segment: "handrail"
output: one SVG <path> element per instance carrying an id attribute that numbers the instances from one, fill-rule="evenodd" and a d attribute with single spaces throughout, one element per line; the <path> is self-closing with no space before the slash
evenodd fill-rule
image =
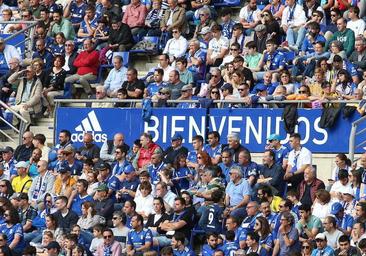
<path id="1" fill-rule="evenodd" d="M 356 147 L 360 146 L 364 144 L 363 141 L 361 144 L 355 145 L 356 141 L 356 135 L 358 135 L 366 130 L 364 129 L 359 132 L 357 132 L 357 129 L 359 125 L 360 124 L 365 121 L 366 121 L 366 116 L 364 116 L 353 122 L 352 123 L 350 134 L 349 143 L 349 158 L 353 163 L 355 160 L 355 158 L 354 158 Z"/>
<path id="2" fill-rule="evenodd" d="M 5 43 L 6 42 L 10 40 L 23 33 L 31 28 L 36 26 L 37 24 L 37 22 L 35 21 L 4 21 L 0 21 L 0 24 L 31 24 L 25 28 L 20 30 L 13 34 L 8 37 L 4 38 Z"/>
<path id="3" fill-rule="evenodd" d="M 0 100 L 0 105 L 7 109 L 9 111 L 19 119 L 25 123 L 28 123 L 28 121 L 18 113 L 16 112 L 7 105 L 7 104 Z"/>
<path id="4" fill-rule="evenodd" d="M 55 102 L 60 103 L 96 103 L 94 102 L 103 103 L 114 103 L 118 102 L 123 103 L 141 103 L 143 99 L 86 99 L 54 99 Z M 281 104 L 279 103 L 285 104 L 308 103 L 310 103 L 314 101 L 306 100 L 295 100 L 273 101 L 267 101 L 259 100 L 258 103 L 263 104 Z M 359 104 L 360 100 L 333 100 L 329 101 L 325 101 L 321 103 L 351 103 L 351 104 L 355 103 Z M 213 103 L 243 103 L 245 102 L 241 99 L 232 99 L 228 100 L 214 100 Z M 201 101 L 197 100 L 167 100 L 167 103 L 198 103 Z M 153 103 L 157 103 L 159 101 L 157 100 L 152 100 Z"/>

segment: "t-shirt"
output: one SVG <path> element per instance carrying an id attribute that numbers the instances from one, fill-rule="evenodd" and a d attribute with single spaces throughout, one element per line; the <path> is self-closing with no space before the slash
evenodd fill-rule
<path id="1" fill-rule="evenodd" d="M 217 57 L 220 53 L 222 49 L 228 49 L 229 47 L 229 41 L 226 37 L 222 36 L 218 39 L 214 38 L 210 40 L 208 48 L 212 50 L 211 58 L 213 58 Z"/>
<path id="2" fill-rule="evenodd" d="M 279 232 L 278 231 L 277 238 L 279 240 L 280 246 L 279 256 L 286 256 L 290 254 L 292 252 L 296 252 L 300 251 L 299 237 L 298 232 L 296 228 L 292 227 L 289 233 L 288 234 L 288 238 L 295 241 L 293 245 L 288 247 L 289 246 L 286 246 L 283 235 Z"/>
<path id="3" fill-rule="evenodd" d="M 79 6 L 77 5 L 75 1 L 74 0 L 71 4 L 70 9 L 71 17 L 70 15 L 70 20 L 73 24 L 80 23 L 82 22 L 85 15 L 86 7 L 87 9 L 87 4 L 83 3 Z"/>
<path id="4" fill-rule="evenodd" d="M 145 228 L 140 231 L 130 230 L 128 234 L 127 244 L 132 246 L 135 249 L 142 247 L 144 245 L 149 242 L 152 244 L 152 233 L 150 229 L 145 229 Z"/>

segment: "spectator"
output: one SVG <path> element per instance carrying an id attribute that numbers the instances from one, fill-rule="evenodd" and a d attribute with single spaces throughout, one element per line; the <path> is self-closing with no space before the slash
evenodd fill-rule
<path id="1" fill-rule="evenodd" d="M 193 251 L 186 246 L 185 245 L 185 237 L 183 233 L 177 232 L 173 235 L 171 243 L 173 249 L 173 253 L 177 255 L 194 255 Z"/>
<path id="2" fill-rule="evenodd" d="M 133 229 L 129 231 L 127 245 L 127 255 L 135 255 L 135 253 L 149 251 L 152 245 L 152 234 L 150 230 L 143 227 L 143 218 L 141 215 L 137 214 L 132 217 L 131 224 Z"/>
<path id="3" fill-rule="evenodd" d="M 56 178 L 55 183 L 53 189 L 53 194 L 57 195 L 58 196 L 65 196 L 69 198 L 73 190 L 74 184 L 75 186 L 76 180 L 72 177 L 71 176 L 71 168 L 67 165 L 63 165 L 59 170 L 60 175 Z"/>
<path id="4" fill-rule="evenodd" d="M 95 206 L 96 214 L 105 218 L 106 220 L 111 219 L 112 216 L 114 211 L 114 201 L 110 198 L 108 196 L 108 190 L 109 190 L 108 186 L 104 183 L 100 183 L 96 190 L 96 195 L 94 196 L 95 202 Z"/>
<path id="5" fill-rule="evenodd" d="M 1 100 L 6 103 L 7 103 L 10 97 L 14 91 L 11 84 L 8 82 L 8 78 L 14 73 L 19 71 L 20 69 L 20 60 L 16 58 L 11 58 L 9 61 L 9 71 L 4 74 L 4 75 L 0 77 L 0 100 Z"/>
<path id="6" fill-rule="evenodd" d="M 49 28 L 48 34 L 53 37 L 56 33 L 62 32 L 67 40 L 74 40 L 75 38 L 75 31 L 71 22 L 67 19 L 62 17 L 62 9 L 60 8 L 61 9 L 56 9 L 53 13 L 53 17 L 52 15 L 53 20 L 50 25 L 50 30 Z"/>
<path id="7" fill-rule="evenodd" d="M 75 212 L 76 214 L 80 216 L 82 214 L 83 208 L 82 206 L 84 202 L 88 201 L 92 201 L 92 197 L 87 194 L 88 185 L 87 181 L 83 179 L 79 179 L 76 183 L 76 189 L 72 191 L 71 195 L 69 199 L 68 208 Z M 84 209 L 89 210 L 85 208 L 91 208 L 84 205 Z M 95 225 L 91 225 L 89 228 L 93 226 Z"/>
<path id="8" fill-rule="evenodd" d="M 326 236 L 327 240 L 327 245 L 334 249 L 335 251 L 339 246 L 339 242 L 338 244 L 339 239 L 343 234 L 344 233 L 337 229 L 337 226 L 335 217 L 331 216 L 327 216 L 324 221 L 323 224 L 325 232 L 323 234 Z"/>
<path id="9" fill-rule="evenodd" d="M 205 65 L 206 61 L 206 54 L 200 47 L 200 43 L 197 39 L 193 39 L 189 41 L 189 43 L 188 47 L 189 47 L 187 55 L 186 54 L 188 64 L 187 65 L 187 69 L 193 73 L 194 79 L 194 80 L 198 80 L 203 78 Z"/>
<path id="10" fill-rule="evenodd" d="M 365 65 L 366 57 L 365 53 L 366 49 L 366 39 L 363 37 L 357 37 L 355 41 L 355 50 L 354 50 L 349 58 L 350 62 L 356 67 L 358 71 L 362 71 L 366 69 L 366 63 Z"/>
<path id="11" fill-rule="evenodd" d="M 342 42 L 342 44 L 347 56 L 350 56 L 354 49 L 355 37 L 355 36 L 354 32 L 350 29 L 346 27 L 347 23 L 345 19 L 340 17 L 337 21 L 337 30 L 333 35 L 327 42 L 326 47 L 326 49 L 328 49 L 331 42 L 335 40 Z"/>
<path id="12" fill-rule="evenodd" d="M 181 89 L 181 96 L 177 99 L 180 100 L 193 100 L 197 99 L 197 97 L 193 95 L 193 88 L 191 84 L 187 84 L 189 85 L 184 85 Z M 184 103 L 178 103 L 177 108 L 197 108 L 196 103 L 182 102 Z"/>
<path id="13" fill-rule="evenodd" d="M 53 215 L 59 228 L 63 229 L 65 232 L 69 231 L 71 226 L 77 223 L 78 219 L 78 217 L 76 213 L 72 211 L 67 208 L 68 198 L 64 196 L 58 196 L 56 200 L 55 207 L 56 205 L 57 210 Z"/>
<path id="14" fill-rule="evenodd" d="M 170 89 L 171 93 L 171 97 L 173 100 L 178 99 L 184 95 L 180 92 L 184 92 L 182 90 L 183 88 L 186 84 L 181 81 L 180 79 L 180 75 L 179 71 L 175 70 L 173 70 L 169 72 L 169 82 L 167 86 Z"/>
<path id="15" fill-rule="evenodd" d="M 83 144 L 84 145 L 79 148 L 80 155 L 79 153 L 76 157 L 79 161 L 84 161 L 88 159 L 94 160 L 93 161 L 94 163 L 98 162 L 98 161 L 100 157 L 100 149 L 97 145 L 93 143 L 93 135 L 90 133 L 84 133 Z"/>
<path id="16" fill-rule="evenodd" d="M 218 25 L 214 25 L 211 30 L 213 34 L 213 39 L 211 40 L 210 41 L 207 52 L 207 57 L 206 64 L 208 65 L 217 67 L 218 66 L 222 63 L 223 59 L 227 52 L 229 47 L 229 43 L 228 39 L 221 35 L 221 27 Z"/>
<path id="17" fill-rule="evenodd" d="M 180 31 L 179 28 L 173 28 L 172 30 L 173 38 L 169 39 L 166 44 L 163 53 L 169 55 L 169 58 L 172 63 L 178 58 L 184 56 L 188 47 L 188 42 L 185 37 L 182 36 Z"/>
<path id="18" fill-rule="evenodd" d="M 185 31 L 186 27 L 185 14 L 185 9 L 179 6 L 178 5 L 178 1 L 176 0 L 168 0 L 167 2 L 169 6 L 169 9 L 167 9 L 163 16 L 163 17 L 160 22 L 160 28 L 162 32 L 167 32 L 171 33 L 173 29 L 173 28 L 177 28 L 181 31 Z"/>
<path id="19" fill-rule="evenodd" d="M 124 81 L 121 87 L 126 89 L 127 91 L 127 98 L 132 99 L 142 99 L 145 86 L 143 82 L 140 80 L 138 78 L 137 70 L 134 68 L 129 68 L 127 71 L 127 76 L 126 81 Z"/>
<path id="20" fill-rule="evenodd" d="M 127 68 L 123 66 L 123 59 L 122 57 L 117 55 L 118 56 L 114 56 L 113 61 L 114 68 L 109 72 L 107 77 L 104 83 L 104 87 L 107 92 L 108 97 L 113 97 L 115 98 L 117 94 L 117 91 L 121 86 L 126 79 Z"/>
<path id="21" fill-rule="evenodd" d="M 16 169 L 17 167 L 17 176 L 12 179 L 12 185 L 14 192 L 19 193 L 27 193 L 31 186 L 32 182 L 32 180 L 28 174 L 28 169 L 29 165 L 28 163 L 23 161 L 19 161 L 15 166 Z"/>
<path id="22" fill-rule="evenodd" d="M 96 100 L 107 100 L 109 99 L 107 95 L 107 93 L 105 87 L 102 85 L 98 85 L 96 88 Z M 96 101 L 98 102 L 93 102 L 91 106 L 93 108 L 113 108 L 114 104 L 113 102 L 100 102 Z"/>
<path id="23" fill-rule="evenodd" d="M 335 255 L 337 256 L 341 256 L 342 254 L 347 255 L 358 255 L 360 254 L 360 250 L 356 247 L 350 245 L 350 238 L 346 235 L 341 235 L 338 240 L 339 247 L 335 250 Z M 359 247 L 361 247 L 360 244 Z"/>
<path id="24" fill-rule="evenodd" d="M 161 33 L 160 28 L 160 21 L 162 18 L 164 14 L 164 10 L 162 8 L 162 1 L 160 0 L 153 0 L 152 3 L 152 8 L 147 14 L 145 21 L 145 27 L 148 31 L 147 32 L 147 36 L 160 36 Z"/>
<path id="25" fill-rule="evenodd" d="M 50 69 L 52 67 L 53 61 L 53 56 L 51 52 L 46 48 L 45 41 L 44 39 L 38 39 L 36 42 L 36 50 L 33 55 L 32 58 L 34 60 L 37 58 L 41 59 L 46 69 Z M 41 80 L 42 82 L 42 79 Z"/>
<path id="26" fill-rule="evenodd" d="M 13 45 L 7 44 L 3 38 L 0 38 L 0 58 L 2 63 L 0 66 L 0 74 L 1 76 L 6 74 L 9 70 L 11 68 L 10 65 L 10 61 L 12 58 L 16 58 L 17 59 L 21 62 L 22 59 L 19 53 L 15 47 Z"/>
<path id="27" fill-rule="evenodd" d="M 259 22 L 260 11 L 257 7 L 257 3 L 255 0 L 251 0 L 247 5 L 242 8 L 241 9 L 239 14 L 240 22 L 245 30 L 245 34 L 248 35 L 252 32 L 255 27 Z"/>
<path id="28" fill-rule="evenodd" d="M 109 37 L 108 42 L 108 49 L 110 49 L 113 51 L 121 51 L 119 52 L 127 51 L 131 48 L 132 48 L 134 42 L 131 31 L 130 27 L 126 24 L 115 18 L 114 17 L 111 21 L 111 28 Z"/>
<path id="29" fill-rule="evenodd" d="M 10 208 L 4 211 L 4 223 L 0 225 L 0 232 L 6 235 L 6 237 L 7 243 L 11 251 L 17 255 L 18 254 L 22 253 L 26 245 L 24 239 L 24 235 L 22 226 L 20 222 L 19 216 L 15 208 Z"/>
<path id="30" fill-rule="evenodd" d="M 99 67 L 99 56 L 97 51 L 93 49 L 93 44 L 91 39 L 86 39 L 83 43 L 84 51 L 80 52 L 75 59 L 73 65 L 78 68 L 76 73 L 70 76 L 65 79 L 65 83 L 73 83 L 77 81 L 82 85 L 83 89 L 88 95 L 92 95 L 92 91 L 90 86 L 90 82 L 96 79 L 98 67 Z M 73 88 L 73 94 L 74 96 L 77 89 Z"/>
<path id="31" fill-rule="evenodd" d="M 314 239 L 317 235 L 317 234 L 321 232 L 322 228 L 322 224 L 320 219 L 317 217 L 311 214 L 311 209 L 309 204 L 303 204 L 299 207 L 299 211 L 300 217 L 299 221 L 296 225 L 296 227 L 299 233 L 300 239 L 301 242 L 310 239 Z"/>
<path id="32" fill-rule="evenodd" d="M 294 220 L 293 216 L 289 213 L 284 213 L 281 217 L 281 223 L 277 237 L 275 241 L 275 246 L 273 250 L 273 256 L 281 255 L 282 256 L 286 255 L 291 252 L 295 252 L 300 250 L 299 247 L 299 240 L 298 242 L 299 237 L 296 228 L 293 227 L 294 221 Z"/>
<path id="33" fill-rule="evenodd" d="M 351 6 L 348 10 L 348 16 L 349 20 L 347 22 L 347 28 L 351 29 L 354 33 L 355 37 L 360 36 L 358 35 L 363 35 L 365 30 L 365 21 L 359 17 L 360 13 L 360 11 L 359 7 L 355 6 Z"/>
<path id="34" fill-rule="evenodd" d="M 103 231 L 103 243 L 100 244 L 97 248 L 96 254 L 97 256 L 101 256 L 105 255 L 105 252 L 112 256 L 116 256 L 121 255 L 122 251 L 122 248 L 119 242 L 114 239 L 114 234 L 112 230 L 108 228 Z"/>
<path id="35" fill-rule="evenodd" d="M 100 158 L 104 161 L 111 163 L 117 160 L 117 156 L 115 156 L 117 148 L 122 149 L 127 154 L 128 151 L 130 147 L 125 143 L 125 138 L 124 134 L 120 133 L 116 133 L 113 138 L 113 140 L 108 140 L 105 142 L 103 144 L 100 151 Z M 114 174 L 117 172 L 113 172 Z"/>
<path id="36" fill-rule="evenodd" d="M 67 75 L 72 75 L 76 73 L 77 69 L 73 64 L 77 56 L 77 52 L 75 50 L 74 42 L 71 40 L 69 40 L 65 42 L 65 62 L 63 68 L 66 72 Z"/>
<path id="37" fill-rule="evenodd" d="M 327 238 L 324 233 L 320 233 L 315 237 L 316 245 L 317 248 L 316 248 L 313 250 L 312 255 L 318 255 L 319 253 L 323 253 L 329 255 L 334 255 L 334 250 L 328 245 L 327 244 Z"/>
<path id="38" fill-rule="evenodd" d="M 80 26 L 77 33 L 77 40 L 79 41 L 83 41 L 84 39 L 89 38 L 93 36 L 95 31 L 97 27 L 97 17 L 95 13 L 95 7 L 91 5 L 88 5 L 85 10 L 85 14 L 82 21 L 81 20 Z"/>
<path id="39" fill-rule="evenodd" d="M 34 78 L 35 74 L 33 69 L 30 65 L 24 70 L 22 70 L 11 75 L 8 79 L 8 83 L 14 84 L 18 86 L 15 102 L 15 106 L 12 107 L 13 110 L 20 113 L 20 114 L 27 122 L 26 127 L 30 126 L 31 120 L 30 112 L 32 111 L 36 113 L 41 113 L 41 103 L 40 99 L 41 97 L 42 85 L 38 78 Z M 25 74 L 25 79 L 23 79 L 19 76 Z M 25 88 L 29 89 L 29 93 L 25 93 Z"/>
<path id="40" fill-rule="evenodd" d="M 27 161 L 31 156 L 34 146 L 32 142 L 33 140 L 33 133 L 29 131 L 24 133 L 22 138 L 23 140 L 23 144 L 18 146 L 15 151 L 14 154 L 14 158 L 17 162 L 22 161 Z"/>

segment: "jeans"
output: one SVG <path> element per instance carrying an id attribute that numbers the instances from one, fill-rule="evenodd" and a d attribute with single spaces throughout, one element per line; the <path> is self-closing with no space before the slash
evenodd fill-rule
<path id="1" fill-rule="evenodd" d="M 291 28 L 288 28 L 286 35 L 286 41 L 288 41 L 288 45 L 293 46 L 295 45 L 296 39 L 298 35 L 298 31 Z"/>
<path id="2" fill-rule="evenodd" d="M 306 28 L 302 27 L 298 30 L 298 33 L 295 46 L 296 46 L 299 51 L 300 51 L 301 47 L 303 43 L 307 32 Z"/>

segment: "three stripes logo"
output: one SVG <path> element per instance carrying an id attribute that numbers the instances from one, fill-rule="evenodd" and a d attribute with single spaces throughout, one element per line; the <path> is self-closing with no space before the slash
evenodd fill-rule
<path id="1" fill-rule="evenodd" d="M 71 138 L 72 142 L 83 142 L 84 133 L 88 133 L 87 132 L 92 134 L 95 142 L 106 142 L 108 137 L 107 134 L 102 132 L 103 131 L 102 129 L 99 121 L 94 110 L 90 112 L 89 112 L 86 117 L 82 120 L 80 124 L 75 127 L 75 133 L 72 133 Z"/>
<path id="2" fill-rule="evenodd" d="M 94 111 L 94 110 L 90 112 L 89 112 L 86 118 L 83 119 L 80 125 L 78 125 L 75 129 L 75 131 L 82 132 L 91 132 L 89 131 L 101 132 L 102 130 L 99 122 Z"/>

